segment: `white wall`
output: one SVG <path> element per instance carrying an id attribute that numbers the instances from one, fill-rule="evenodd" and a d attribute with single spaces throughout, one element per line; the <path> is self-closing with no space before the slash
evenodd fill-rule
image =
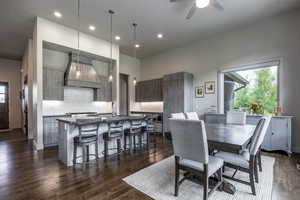
<path id="1" fill-rule="evenodd" d="M 300 75 L 300 53 L 300 14 L 299 10 L 284 15 L 261 21 L 259 23 L 245 27 L 241 27 L 230 32 L 219 34 L 192 44 L 165 52 L 155 56 L 141 60 L 141 78 L 144 80 L 161 77 L 165 74 L 181 71 L 185 71 L 193 73 L 195 77 L 194 86 L 198 86 L 205 81 L 217 81 L 217 74 L 218 70 L 239 66 L 261 60 L 276 58 L 282 58 L 284 62 L 280 70 L 280 98 L 284 113 L 287 115 L 293 115 L 297 118 L 294 120 L 293 141 L 293 150 L 300 153 L 300 105 L 299 101 L 300 95 L 298 88 L 300 84 L 299 73 Z M 194 99 L 193 105 L 195 110 L 200 113 L 205 112 L 208 107 L 212 105 L 217 106 L 217 93 L 213 95 L 207 95 L 202 99 Z"/>
<path id="2" fill-rule="evenodd" d="M 77 49 L 77 31 L 73 29 L 54 23 L 39 17 L 37 17 L 33 33 L 33 57 L 34 63 L 33 96 L 33 124 L 36 125 L 33 130 L 34 131 L 33 136 L 36 149 L 43 149 L 43 81 L 43 41 L 44 41 L 64 46 L 73 49 Z M 87 52 L 104 57 L 110 58 L 110 43 L 108 42 L 83 33 L 80 33 L 79 39 L 80 43 L 79 49 L 83 51 Z M 119 49 L 118 45 L 113 45 L 113 57 L 116 61 L 116 65 L 114 73 L 113 94 L 113 98 L 117 106 L 119 101 L 118 87 L 119 63 Z"/>
<path id="3" fill-rule="evenodd" d="M 21 62 L 19 61 L 4 59 L 0 58 L 0 83 L 1 81 L 6 82 L 8 82 L 9 86 L 9 128 L 13 129 L 22 127 L 22 123 L 21 104 L 20 96 L 21 86 Z"/>
<path id="4" fill-rule="evenodd" d="M 135 110 L 140 109 L 140 107 L 139 103 L 135 103 L 135 87 L 133 83 L 134 78 L 136 78 L 138 82 L 140 79 L 140 60 L 123 54 L 120 54 L 120 73 L 126 74 L 129 75 L 129 92 L 130 102 L 130 106 L 129 110 Z"/>

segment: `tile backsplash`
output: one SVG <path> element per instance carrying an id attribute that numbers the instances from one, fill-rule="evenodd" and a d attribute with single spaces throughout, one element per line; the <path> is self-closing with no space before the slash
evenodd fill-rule
<path id="1" fill-rule="evenodd" d="M 43 115 L 61 115 L 70 112 L 96 112 L 103 113 L 112 112 L 111 103 L 112 102 L 94 102 L 93 100 L 94 96 L 93 89 L 88 88 L 70 87 L 65 87 L 64 90 L 64 101 L 43 101 Z"/>

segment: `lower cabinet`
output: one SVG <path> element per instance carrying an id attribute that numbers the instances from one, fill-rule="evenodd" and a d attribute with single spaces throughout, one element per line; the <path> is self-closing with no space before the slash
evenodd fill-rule
<path id="1" fill-rule="evenodd" d="M 58 126 L 58 122 L 56 119 L 59 117 L 54 117 L 50 116 L 52 117 L 44 117 L 43 120 L 43 141 L 44 147 L 47 147 L 54 146 L 58 145 L 58 137 L 59 131 Z M 66 117 L 64 116 L 59 116 L 62 117 Z"/>
<path id="2" fill-rule="evenodd" d="M 269 151 L 273 151 L 280 150 L 287 152 L 288 154 L 292 153 L 291 139 L 292 137 L 292 117 L 288 116 L 274 116 L 271 121 L 262 145 L 262 149 Z M 205 122 L 208 123 L 225 123 L 226 121 L 226 116 L 223 114 L 206 114 L 205 117 Z M 260 116 L 247 116 L 246 124 L 250 124 L 255 125 L 259 122 Z"/>

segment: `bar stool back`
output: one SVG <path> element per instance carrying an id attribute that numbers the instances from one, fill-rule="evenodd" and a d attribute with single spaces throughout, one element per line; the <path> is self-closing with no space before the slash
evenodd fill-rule
<path id="1" fill-rule="evenodd" d="M 79 125 L 78 127 L 79 131 L 79 135 L 74 137 L 74 142 L 73 161 L 73 165 L 74 167 L 77 163 L 77 159 L 81 157 L 82 159 L 82 167 L 85 168 L 86 164 L 90 162 L 90 156 L 94 156 L 97 162 L 99 157 L 98 154 L 98 134 L 99 124 L 95 124 L 97 125 Z M 90 154 L 89 151 L 89 146 L 91 145 L 94 144 L 95 146 L 95 154 Z M 77 156 L 77 149 L 78 147 L 82 147 L 82 154 L 81 156 Z"/>

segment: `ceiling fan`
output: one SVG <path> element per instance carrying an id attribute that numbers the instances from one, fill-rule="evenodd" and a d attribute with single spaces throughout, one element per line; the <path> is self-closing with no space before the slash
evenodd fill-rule
<path id="1" fill-rule="evenodd" d="M 214 7 L 219 10 L 222 11 L 224 10 L 224 8 L 222 0 L 193 0 L 194 2 L 192 7 L 189 11 L 186 17 L 186 19 L 191 19 L 195 13 L 198 7 L 199 8 L 204 8 L 210 6 Z M 187 0 L 170 0 L 171 3 L 176 2 L 185 1 Z"/>

